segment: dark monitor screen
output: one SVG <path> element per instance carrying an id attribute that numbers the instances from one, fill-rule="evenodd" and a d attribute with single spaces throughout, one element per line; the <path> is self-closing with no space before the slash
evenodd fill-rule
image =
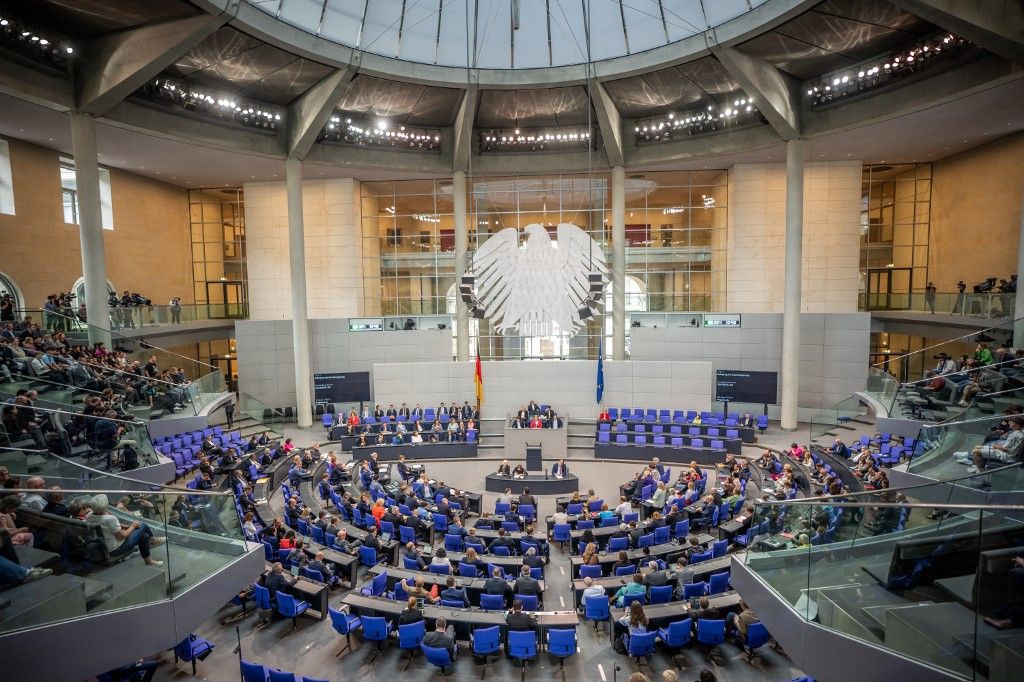
<path id="1" fill-rule="evenodd" d="M 715 391 L 715 401 L 733 403 L 776 404 L 778 399 L 778 372 L 762 371 L 730 370 L 716 370 Z"/>
<path id="2" fill-rule="evenodd" d="M 320 373 L 314 374 L 314 405 L 321 405 L 332 403 L 349 403 L 371 400 L 370 381 L 369 372 L 348 372 L 344 373 Z"/>

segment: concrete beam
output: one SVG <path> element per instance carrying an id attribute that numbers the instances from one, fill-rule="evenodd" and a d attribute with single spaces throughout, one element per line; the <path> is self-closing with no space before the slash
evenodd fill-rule
<path id="1" fill-rule="evenodd" d="M 24 65 L 4 58 L 0 58 L 0 94 L 9 95 L 56 111 L 67 111 L 74 108 L 75 104 L 73 88 L 69 79 L 34 70 L 29 78 Z"/>
<path id="2" fill-rule="evenodd" d="M 762 112 L 775 131 L 786 141 L 799 138 L 801 130 L 801 109 L 800 82 L 762 59 L 752 57 L 734 48 L 719 46 L 711 46 L 712 53 L 740 85 L 747 95 L 755 98 L 758 110 Z"/>
<path id="3" fill-rule="evenodd" d="M 589 83 L 589 92 L 595 111 L 601 134 L 603 145 L 609 165 L 613 167 L 622 166 L 626 160 L 623 145 L 622 123 L 621 115 L 604 86 L 594 78 Z"/>
<path id="4" fill-rule="evenodd" d="M 309 152 L 338 102 L 342 92 L 358 73 L 359 57 L 356 53 L 353 63 L 343 69 L 335 70 L 295 100 L 289 107 L 287 118 L 286 153 L 289 158 L 304 159 Z"/>
<path id="5" fill-rule="evenodd" d="M 460 105 L 452 131 L 453 145 L 453 171 L 468 171 L 473 150 L 473 140 L 474 126 L 478 101 L 478 88 L 477 84 L 471 84 L 465 91 L 463 99 Z"/>
<path id="6" fill-rule="evenodd" d="M 892 0 L 896 6 L 964 38 L 1012 62 L 1024 65 L 1024 7 L 1019 0 Z"/>
<path id="7" fill-rule="evenodd" d="M 82 57 L 76 60 L 79 71 L 77 75 L 77 108 L 81 111 L 98 115 L 103 114 L 174 63 L 180 57 L 227 22 L 230 17 L 226 14 L 200 15 L 147 25 L 136 28 L 103 35 L 85 44 L 82 49 Z"/>

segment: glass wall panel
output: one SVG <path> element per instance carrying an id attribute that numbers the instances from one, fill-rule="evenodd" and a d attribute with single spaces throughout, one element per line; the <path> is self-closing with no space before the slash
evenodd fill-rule
<path id="1" fill-rule="evenodd" d="M 707 311 L 724 304 L 727 209 L 727 174 L 726 170 L 631 173 L 626 178 L 627 311 Z M 362 232 L 366 278 L 364 309 L 367 315 L 455 314 L 460 303 L 455 290 L 453 193 L 451 179 L 361 183 Z M 467 223 L 470 255 L 488 239 L 507 227 L 521 231 L 529 224 L 542 224 L 553 237 L 559 223 L 572 223 L 589 234 L 609 258 L 611 243 L 610 173 L 473 178 L 469 182 Z M 606 305 L 571 341 L 565 333 L 523 338 L 497 334 L 485 320 L 471 320 L 471 354 L 487 358 L 595 358 L 603 334 L 605 353 L 612 353 L 610 287 L 605 290 Z"/>
<path id="2" fill-rule="evenodd" d="M 211 311 L 209 317 L 245 317 L 247 308 L 247 279 L 245 243 L 244 196 L 240 187 L 189 190 L 195 304 L 207 304 Z"/>

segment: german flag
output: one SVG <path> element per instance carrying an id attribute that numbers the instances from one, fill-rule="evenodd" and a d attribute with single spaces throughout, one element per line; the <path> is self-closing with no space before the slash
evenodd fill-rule
<path id="1" fill-rule="evenodd" d="M 483 401 L 483 387 L 482 366 L 480 356 L 478 351 L 475 364 L 475 372 L 474 376 L 477 407 L 478 411 Z"/>

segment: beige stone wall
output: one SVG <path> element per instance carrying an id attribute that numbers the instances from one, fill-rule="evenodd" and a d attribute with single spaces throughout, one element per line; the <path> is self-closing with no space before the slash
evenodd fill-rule
<path id="1" fill-rule="evenodd" d="M 363 288 L 362 251 L 363 244 L 360 233 L 359 182 L 352 179 L 308 180 L 303 183 L 303 206 L 305 238 L 308 317 L 322 319 L 356 317 L 362 315 Z M 250 319 L 259 320 L 291 319 L 291 297 L 286 188 L 284 183 L 249 183 L 244 185 L 246 216 L 246 244 Z"/>
<path id="2" fill-rule="evenodd" d="M 1013 135 L 933 163 L 929 273 L 940 292 L 953 292 L 958 279 L 962 279 L 970 286 L 992 276 L 1007 278 L 1016 271 L 1021 226 L 1022 194 L 1024 190 L 1024 132 Z"/>
<path id="3" fill-rule="evenodd" d="M 861 166 L 859 162 L 810 163 L 805 167 L 803 233 L 802 312 L 851 312 L 857 310 Z M 738 312 L 782 312 L 784 295 L 786 178 L 784 165 L 740 164 L 729 170 L 728 282 L 726 310 Z"/>
<path id="4" fill-rule="evenodd" d="M 184 302 L 192 302 L 192 282 L 187 193 L 185 189 L 122 171 L 110 169 L 114 230 L 103 230 L 108 277 L 119 290 L 137 291 L 164 305 L 173 296 L 180 296 Z M 59 152 L 13 139 L 4 138 L 9 142 L 15 199 L 16 215 L 0 215 L 0 269 L 17 283 L 30 307 L 40 307 L 47 295 L 61 289 L 68 291 L 82 274 L 78 226 L 64 223 L 59 172 Z"/>

